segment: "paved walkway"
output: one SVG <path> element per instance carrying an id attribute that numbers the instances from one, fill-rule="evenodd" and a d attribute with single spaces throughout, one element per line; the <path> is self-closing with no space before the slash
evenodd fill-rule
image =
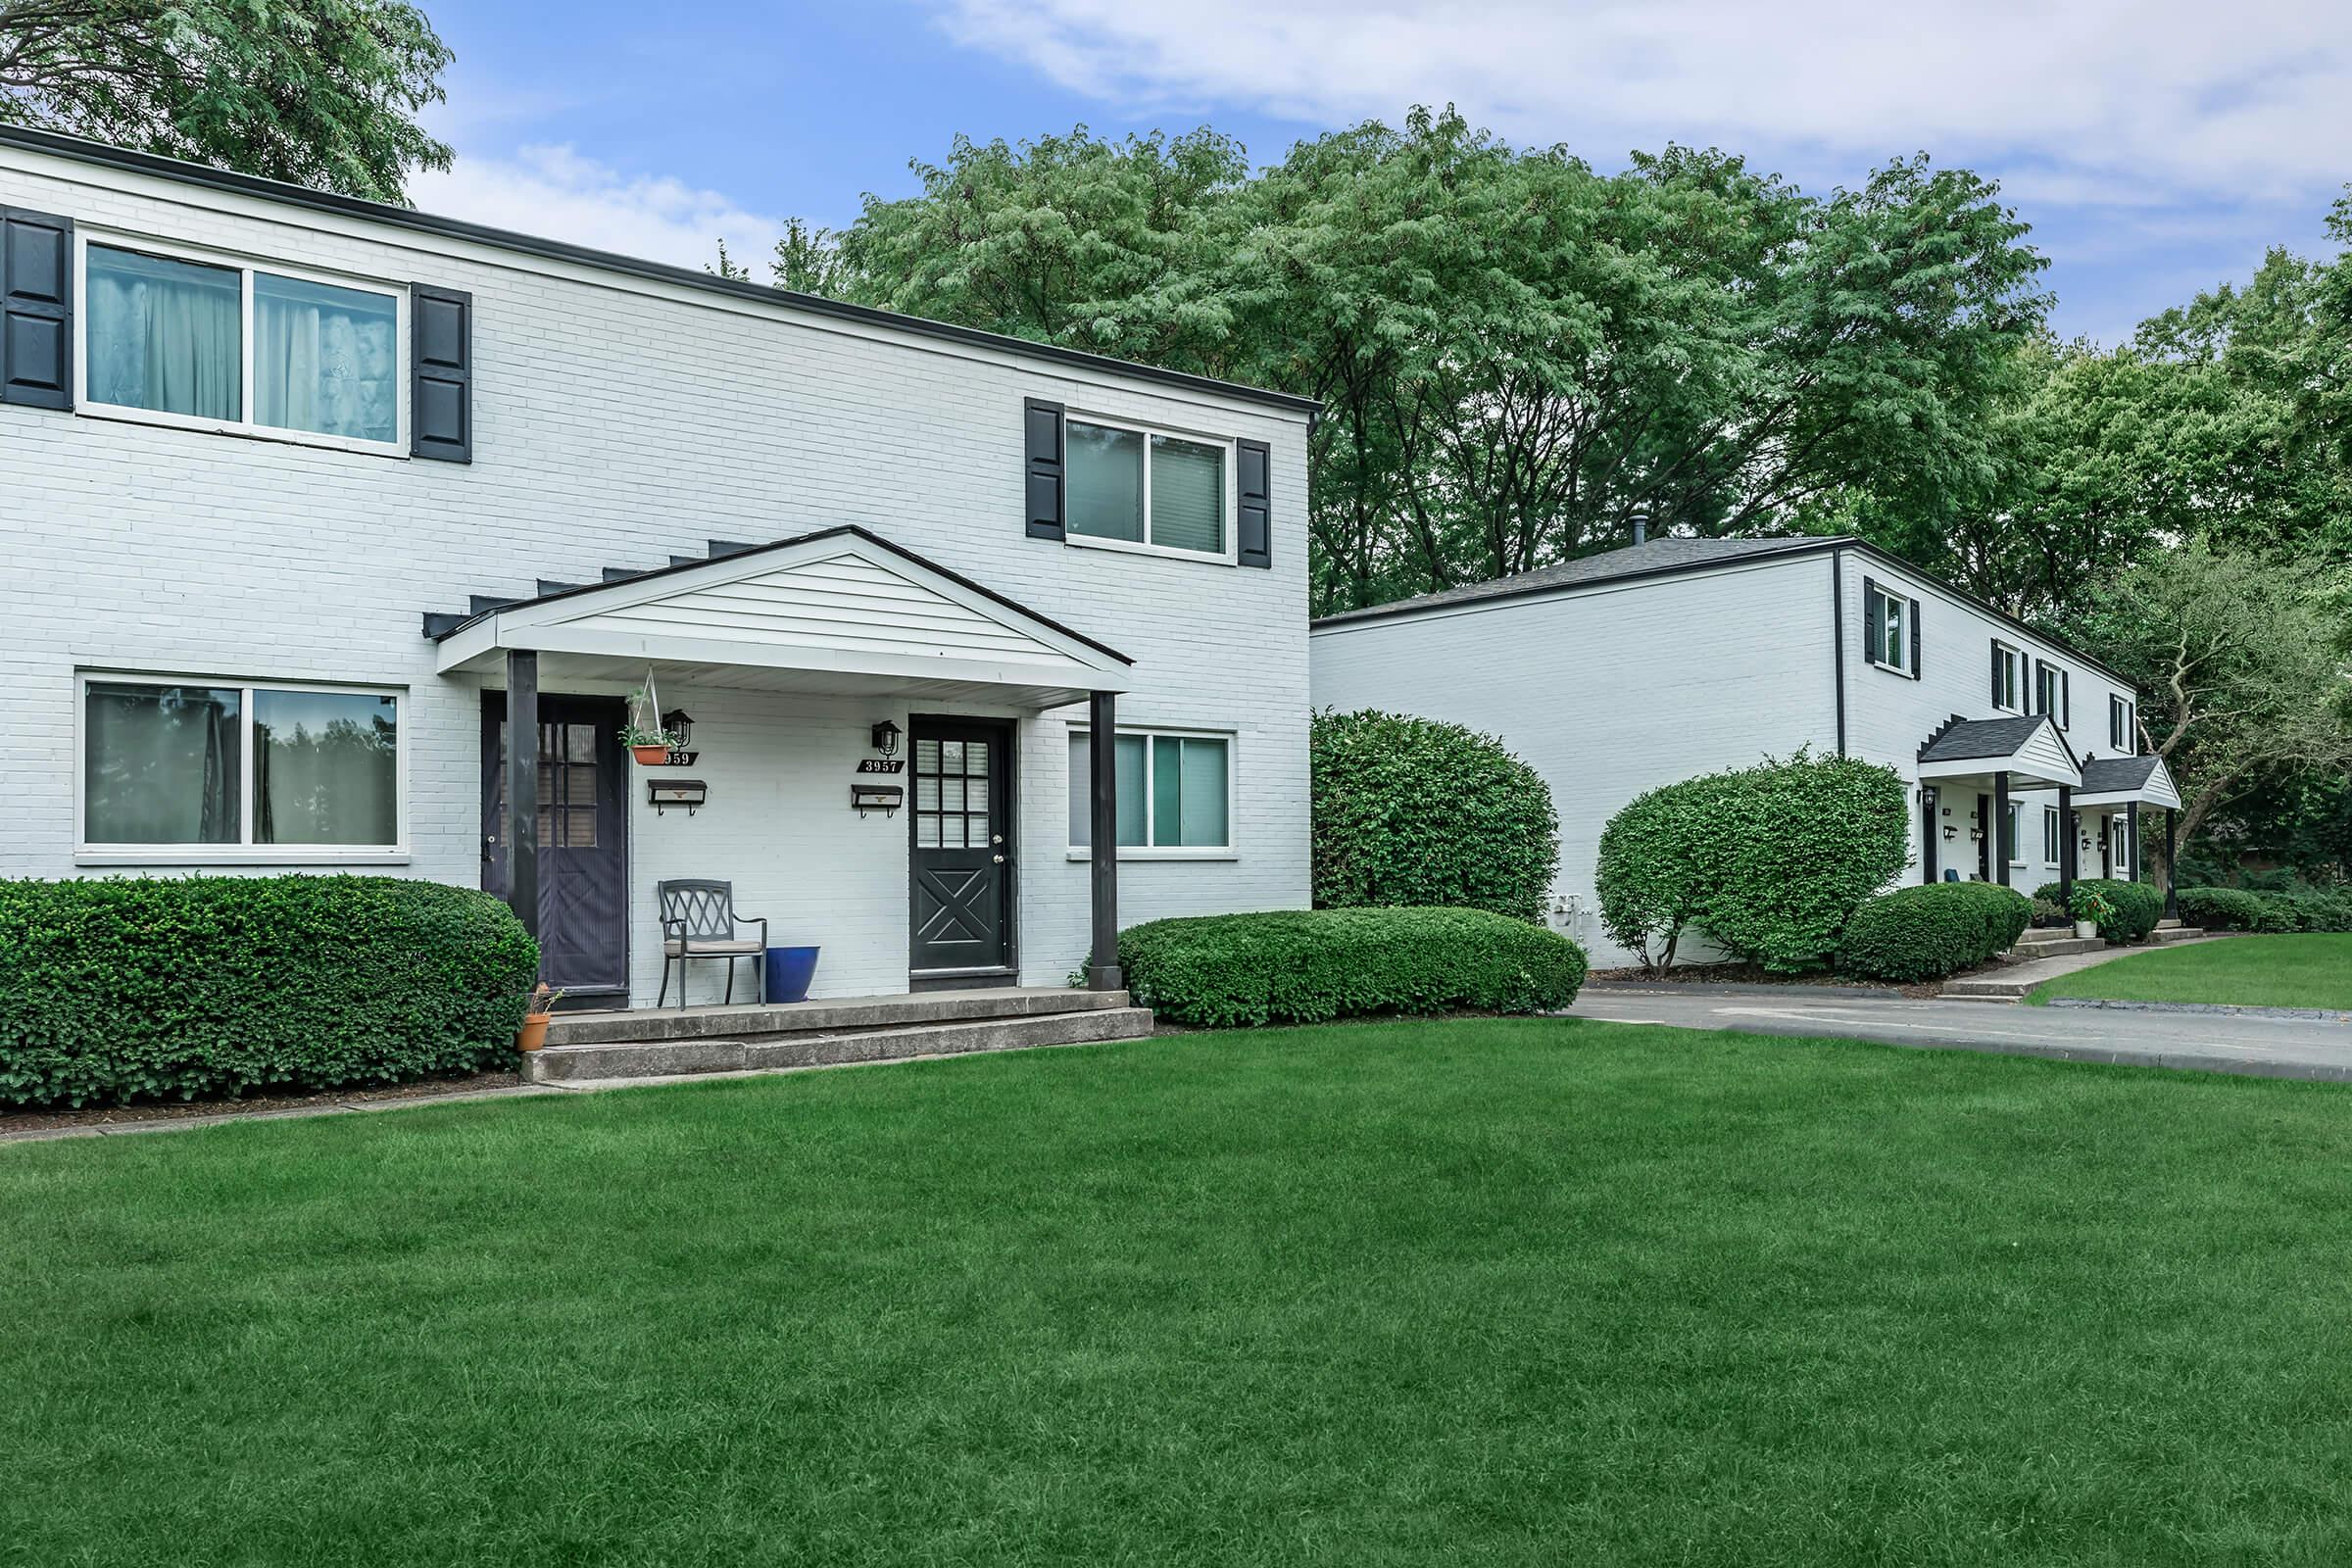
<path id="1" fill-rule="evenodd" d="M 2352 1082 L 2352 1024 L 2305 1018 L 2064 1007 L 2001 1006 L 1975 1001 L 1811 997 L 1805 988 L 1676 988 L 1656 991 L 1593 990 L 1582 995 L 1569 1015 L 1596 1020 L 1790 1036 L 1847 1038 L 1917 1047 L 1955 1049 L 2081 1060 Z"/>
<path id="2" fill-rule="evenodd" d="M 2045 981 L 2133 955 L 2155 951 L 2172 951 L 2231 939 L 2227 933 L 2167 943 L 2160 948 L 2138 947 L 2112 947 L 2096 952 L 2064 955 L 2013 964 L 1979 975 L 1953 980 L 1943 986 L 1945 997 L 2007 1001 L 2019 1000 Z"/>

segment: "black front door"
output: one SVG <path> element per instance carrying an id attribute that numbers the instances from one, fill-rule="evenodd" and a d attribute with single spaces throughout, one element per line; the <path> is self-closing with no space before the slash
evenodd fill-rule
<path id="1" fill-rule="evenodd" d="M 1012 854 L 1009 724 L 986 721 L 916 718 L 910 719 L 910 858 L 911 969 L 917 973 L 1004 971 L 1012 961 L 1010 904 Z"/>
<path id="2" fill-rule="evenodd" d="M 618 735 L 626 714 L 620 699 L 542 694 L 539 699 L 538 845 L 537 860 L 541 978 L 576 998 L 625 996 L 628 981 L 626 885 L 626 773 Z M 503 898 L 506 884 L 505 824 L 506 695 L 493 691 L 484 696 L 482 748 L 483 888 Z"/>

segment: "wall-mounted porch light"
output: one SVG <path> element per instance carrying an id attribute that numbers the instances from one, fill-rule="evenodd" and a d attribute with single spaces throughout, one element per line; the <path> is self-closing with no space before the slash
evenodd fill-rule
<path id="1" fill-rule="evenodd" d="M 903 791 L 902 786 L 853 783 L 851 790 L 853 807 L 861 817 L 871 810 L 878 809 L 893 817 L 903 803 Z"/>
<path id="2" fill-rule="evenodd" d="M 663 777 L 648 779 L 648 801 L 662 815 L 672 807 L 684 807 L 691 817 L 707 800 L 708 786 L 700 779 Z"/>
<path id="3" fill-rule="evenodd" d="M 690 749 L 692 726 L 691 716 L 680 708 L 660 715 L 662 729 L 672 739 L 665 765 L 678 766 L 695 764 L 700 754 Z"/>
<path id="4" fill-rule="evenodd" d="M 1956 824 L 1946 823 L 1942 827 L 1943 838 L 1948 841 L 1957 839 L 1959 830 Z"/>
<path id="5" fill-rule="evenodd" d="M 884 757 L 894 756 L 897 750 L 903 730 L 893 721 L 887 719 L 871 726 L 871 746 Z"/>

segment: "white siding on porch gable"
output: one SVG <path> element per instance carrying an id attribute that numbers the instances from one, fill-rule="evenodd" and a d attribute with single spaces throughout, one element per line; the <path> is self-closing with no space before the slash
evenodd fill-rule
<path id="1" fill-rule="evenodd" d="M 1592 887 L 1598 837 L 1609 816 L 1635 796 L 1661 784 L 1812 747 L 1817 754 L 1835 753 L 1836 718 L 1829 559 L 1815 558 L 1742 565 L 1315 628 L 1310 638 L 1311 693 L 1316 709 L 1379 709 L 1458 722 L 1498 737 L 1546 780 L 1560 823 L 1561 853 L 1553 895 L 1574 904 L 1574 913 L 1553 923 L 1587 947 L 1598 966 L 1630 959 L 1601 933 Z"/>
<path id="2" fill-rule="evenodd" d="M 892 655 L 1049 662 L 1060 658 L 1058 651 L 1008 625 L 943 597 L 877 563 L 847 552 L 714 586 L 671 594 L 566 622 L 577 629 L 636 633 L 686 633 L 711 640 Z"/>

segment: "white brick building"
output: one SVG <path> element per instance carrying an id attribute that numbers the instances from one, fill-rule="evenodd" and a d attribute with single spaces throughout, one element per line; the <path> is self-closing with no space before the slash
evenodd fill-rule
<path id="1" fill-rule="evenodd" d="M 1119 920 L 1306 904 L 1305 401 L 864 311 L 43 134 L 0 129 L 7 266 L 0 454 L 10 614 L 0 645 L 14 738 L 1 764 L 0 875 L 361 868 L 494 888 L 533 873 L 550 978 L 583 995 L 651 1002 L 663 979 L 657 882 L 722 878 L 776 945 L 821 945 L 817 995 L 896 992 L 926 981 L 1059 983 L 1089 953 L 1092 885 L 1083 743 L 1090 704 L 1115 701 Z M 507 833 L 499 715 L 535 673 L 540 710 L 536 846 Z M 653 674 L 661 711 L 691 715 L 690 763 L 640 767 L 617 748 L 625 697 Z M 654 806 L 651 785 L 700 782 L 694 811 Z M 853 808 L 858 785 L 906 791 L 903 809 Z"/>
<path id="2" fill-rule="evenodd" d="M 2159 760 L 2139 755 L 2133 691 L 2114 672 L 1853 538 L 1666 540 L 1317 621 L 1310 638 L 1313 703 L 1343 710 L 1375 708 L 1459 722 L 1497 735 L 1547 780 L 1561 821 L 1562 855 L 1553 892 L 1553 920 L 1605 963 L 1631 961 L 1601 931 L 1592 886 L 1599 836 L 1609 817 L 1640 793 L 1684 778 L 1810 749 L 1886 763 L 1910 784 L 1914 820 L 1910 880 L 2001 880 L 2024 891 L 2075 874 L 2134 875 L 2142 806 L 2172 812 L 2180 803 Z M 2005 855 L 1996 851 L 1990 830 L 2006 816 Z"/>

